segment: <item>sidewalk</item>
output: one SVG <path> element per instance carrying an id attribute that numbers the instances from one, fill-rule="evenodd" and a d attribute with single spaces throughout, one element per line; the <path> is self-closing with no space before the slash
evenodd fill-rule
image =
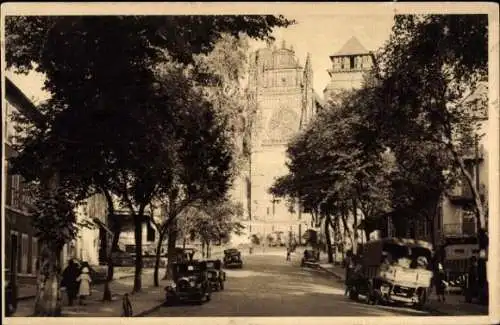
<path id="1" fill-rule="evenodd" d="M 97 285 L 92 288 L 92 294 L 83 307 L 77 304 L 73 306 L 68 306 L 66 295 L 63 293 L 63 316 L 68 317 L 120 317 L 122 310 L 122 297 L 125 293 L 129 293 L 132 305 L 134 317 L 140 317 L 153 311 L 162 306 L 164 299 L 164 288 L 167 282 L 161 280 L 163 276 L 164 270 L 160 270 L 160 286 L 155 288 L 153 285 L 153 269 L 144 270 L 142 281 L 142 290 L 140 293 L 130 294 L 133 287 L 133 275 L 119 279 L 113 281 L 110 286 L 113 297 L 111 302 L 103 302 L 102 299 L 104 284 Z M 18 307 L 14 317 L 30 317 L 33 312 L 34 299 L 26 299 L 18 302 Z"/>
<path id="2" fill-rule="evenodd" d="M 30 284 L 24 284 L 20 283 L 18 286 L 18 300 L 33 299 L 36 295 L 36 285 Z M 135 271 L 134 267 L 115 267 L 113 279 L 118 280 L 126 278 L 133 277 Z"/>
<path id="3" fill-rule="evenodd" d="M 432 312 L 434 312 L 442 315 L 455 316 L 488 315 L 488 308 L 489 307 L 472 303 L 466 303 L 463 296 L 458 294 L 448 294 L 445 296 L 446 300 L 444 303 L 438 301 L 433 290 L 430 296 L 426 309 Z M 335 266 L 327 263 L 321 263 L 319 266 L 322 270 L 332 275 L 340 281 L 345 282 L 345 269 L 339 266 Z"/>

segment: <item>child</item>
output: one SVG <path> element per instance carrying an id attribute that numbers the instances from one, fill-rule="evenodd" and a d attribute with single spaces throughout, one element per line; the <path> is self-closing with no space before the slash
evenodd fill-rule
<path id="1" fill-rule="evenodd" d="M 80 275 L 77 279 L 78 282 L 80 282 L 79 290 L 78 294 L 80 299 L 80 305 L 83 305 L 83 301 L 85 297 L 90 296 L 90 285 L 92 282 L 91 278 L 89 274 L 89 270 L 87 266 L 83 267 L 82 271 Z"/>

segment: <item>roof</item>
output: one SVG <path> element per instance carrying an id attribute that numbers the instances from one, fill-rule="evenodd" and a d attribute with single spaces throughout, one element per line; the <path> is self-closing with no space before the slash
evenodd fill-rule
<path id="1" fill-rule="evenodd" d="M 356 37 L 351 37 L 338 52 L 332 55 L 333 56 L 342 56 L 349 55 L 364 54 L 368 54 L 369 52 L 359 41 Z"/>
<path id="2" fill-rule="evenodd" d="M 403 238 L 390 237 L 386 238 L 376 240 L 370 241 L 369 241 L 364 245 L 372 245 L 378 243 L 390 243 L 392 244 L 408 246 L 412 248 L 420 247 L 425 248 L 431 250 L 433 249 L 433 245 L 427 241 L 411 239 L 412 238 Z"/>
<path id="3" fill-rule="evenodd" d="M 36 107 L 30 99 L 19 89 L 15 83 L 10 80 L 7 76 L 5 85 L 6 93 L 7 100 L 21 112 L 25 116 L 29 118 L 31 122 L 32 122 L 39 127 L 43 127 L 45 120 L 44 116 Z"/>

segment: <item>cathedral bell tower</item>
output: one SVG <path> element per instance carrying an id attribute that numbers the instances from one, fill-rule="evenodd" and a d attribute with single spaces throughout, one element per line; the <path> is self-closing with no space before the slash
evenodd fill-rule
<path id="1" fill-rule="evenodd" d="M 325 100 L 335 95 L 338 91 L 351 89 L 361 87 L 364 73 L 371 70 L 373 63 L 373 56 L 371 52 L 364 48 L 356 37 L 352 37 L 338 52 L 330 56 L 332 67 L 327 71 L 331 79 L 324 91 L 324 96 Z"/>

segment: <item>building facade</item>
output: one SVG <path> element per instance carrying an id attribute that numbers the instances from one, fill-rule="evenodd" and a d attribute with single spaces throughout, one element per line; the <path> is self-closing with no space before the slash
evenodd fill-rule
<path id="1" fill-rule="evenodd" d="M 249 105 L 255 107 L 256 117 L 253 124 L 251 144 L 251 157 L 246 170 L 236 186 L 238 199 L 247 209 L 247 217 L 246 226 L 249 233 L 257 233 L 264 237 L 271 232 L 280 231 L 297 233 L 302 232 L 303 221 L 298 207 L 292 207 L 283 200 L 274 197 L 267 192 L 277 178 L 288 173 L 286 165 L 286 149 L 289 142 L 310 120 L 321 106 L 321 101 L 314 91 L 313 84 L 313 73 L 309 54 L 303 67 L 296 58 L 293 47 L 289 47 L 283 42 L 280 47 L 270 43 L 264 48 L 259 49 L 250 55 L 250 60 L 248 90 L 251 100 Z"/>
<path id="2" fill-rule="evenodd" d="M 443 196 L 442 209 L 442 216 L 440 234 L 442 238 L 451 237 L 475 237 L 477 234 L 476 220 L 474 207 L 475 205 L 471 189 L 464 176 L 456 186 Z M 474 185 L 478 188 L 483 202 L 488 200 L 488 154 L 487 145 L 489 140 L 487 131 L 488 127 L 487 113 L 485 106 L 484 114 L 484 118 L 477 133 L 477 138 L 473 146 L 467 149 L 463 157 L 464 162 L 468 171 L 473 176 Z M 474 101 L 480 96 L 488 96 L 487 83 L 483 82 L 472 95 L 466 98 L 465 102 Z"/>
<path id="3" fill-rule="evenodd" d="M 29 281 L 35 281 L 37 269 L 37 263 L 36 263 L 40 248 L 31 223 L 31 217 L 28 211 L 33 202 L 33 197 L 26 191 L 25 185 L 21 176 L 12 173 L 9 169 L 9 159 L 16 156 L 17 152 L 13 148 L 16 142 L 16 136 L 20 135 L 15 127 L 15 122 L 12 117 L 16 114 L 20 114 L 32 121 L 35 124 L 41 121 L 41 116 L 34 105 L 26 96 L 10 79 L 6 77 L 6 100 L 3 108 L 5 113 L 4 126 L 4 143 L 3 143 L 5 155 L 3 175 L 5 182 L 5 189 L 3 217 L 5 221 L 5 258 L 4 260 L 7 273 L 11 272 L 16 273 L 20 282 Z"/>

